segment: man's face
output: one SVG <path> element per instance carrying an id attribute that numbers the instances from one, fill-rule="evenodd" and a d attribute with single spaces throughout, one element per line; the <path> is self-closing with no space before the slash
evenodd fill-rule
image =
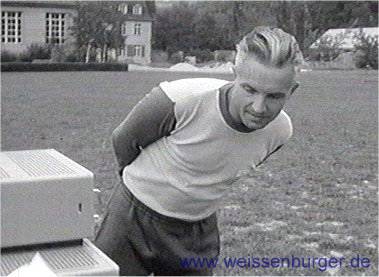
<path id="1" fill-rule="evenodd" d="M 238 70 L 234 84 L 231 90 L 229 101 L 229 110 L 233 119 L 241 123 L 251 130 L 254 130 L 263 128 L 274 119 L 282 109 L 286 101 L 289 97 L 293 90 L 297 85 L 294 81 L 294 71 L 292 66 L 287 66 L 279 69 L 266 66 L 254 60 L 254 58 L 250 58 L 242 65 L 240 65 L 240 70 Z"/>

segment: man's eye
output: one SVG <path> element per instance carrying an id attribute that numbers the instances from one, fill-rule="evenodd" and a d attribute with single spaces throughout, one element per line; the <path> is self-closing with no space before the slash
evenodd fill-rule
<path id="1" fill-rule="evenodd" d="M 255 93 L 256 91 L 256 90 L 248 86 L 243 86 L 243 89 L 250 93 Z"/>
<path id="2" fill-rule="evenodd" d="M 269 94 L 269 97 L 273 99 L 279 99 L 284 97 L 284 94 L 280 93 L 277 93 L 273 94 Z"/>

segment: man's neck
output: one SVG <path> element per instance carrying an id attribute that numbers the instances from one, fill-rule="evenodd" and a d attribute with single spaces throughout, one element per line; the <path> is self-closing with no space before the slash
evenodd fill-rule
<path id="1" fill-rule="evenodd" d="M 254 131 L 246 127 L 241 121 L 234 118 L 230 109 L 230 102 L 231 94 L 233 87 L 234 83 L 230 83 L 220 88 L 220 107 L 222 114 L 223 117 L 227 124 L 232 128 L 240 132 L 247 133 Z"/>

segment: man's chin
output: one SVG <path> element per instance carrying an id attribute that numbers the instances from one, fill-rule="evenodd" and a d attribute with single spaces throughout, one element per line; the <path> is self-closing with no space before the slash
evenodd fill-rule
<path id="1" fill-rule="evenodd" d="M 264 128 L 267 124 L 268 123 L 262 122 L 247 121 L 243 123 L 248 129 L 252 130 L 256 130 Z"/>
<path id="2" fill-rule="evenodd" d="M 268 117 L 260 119 L 248 117 L 246 116 L 242 122 L 248 129 L 255 130 L 264 128 L 275 119 L 277 115 L 275 117 L 269 118 Z"/>

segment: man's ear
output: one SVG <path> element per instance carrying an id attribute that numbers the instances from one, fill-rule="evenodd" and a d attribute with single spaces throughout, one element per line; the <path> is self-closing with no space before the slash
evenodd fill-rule
<path id="1" fill-rule="evenodd" d="M 298 82 L 294 82 L 296 83 L 291 87 L 290 91 L 290 95 L 292 95 L 299 86 L 300 84 Z"/>

